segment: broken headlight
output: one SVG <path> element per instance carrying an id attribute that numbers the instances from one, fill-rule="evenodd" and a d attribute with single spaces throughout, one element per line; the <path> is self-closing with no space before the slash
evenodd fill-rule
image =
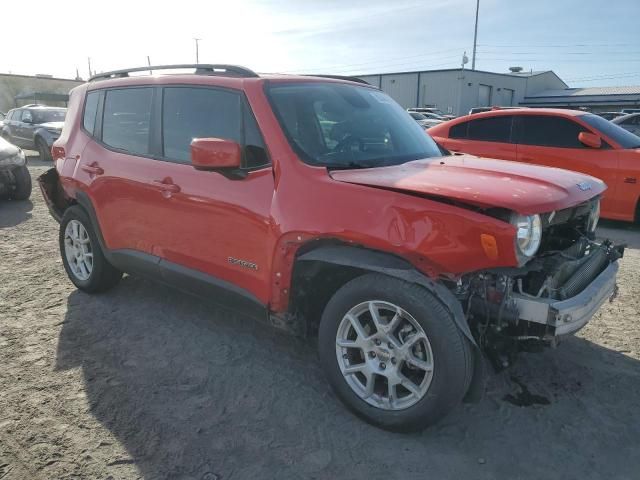
<path id="1" fill-rule="evenodd" d="M 587 231 L 591 233 L 591 232 L 595 232 L 599 220 L 600 214 L 600 200 L 598 199 L 592 203 L 588 221 Z"/>
<path id="2" fill-rule="evenodd" d="M 523 264 L 532 257 L 534 256 L 540 246 L 542 237 L 542 223 L 540 215 L 520 215 L 516 214 L 512 216 L 511 222 L 516 228 L 516 249 L 517 256 L 521 264 Z"/>

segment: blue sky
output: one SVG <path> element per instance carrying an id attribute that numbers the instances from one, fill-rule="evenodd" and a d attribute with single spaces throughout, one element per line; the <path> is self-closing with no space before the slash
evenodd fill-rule
<path id="1" fill-rule="evenodd" d="M 38 12 L 39 2 L 48 15 L 29 16 L 29 31 L 38 33 L 25 36 L 24 22 L 11 22 L 3 25 L 3 39 L 21 39 L 16 49 L 3 49 L 0 59 L 0 72 L 25 73 L 47 73 L 67 77 L 74 76 L 77 67 L 83 77 L 87 76 L 87 57 L 91 57 L 93 69 L 104 70 L 144 65 L 148 54 L 154 64 L 190 62 L 194 60 L 194 37 L 200 37 L 200 62 L 243 64 L 257 71 L 271 72 L 357 74 L 459 67 L 464 50 L 471 57 L 476 0 L 262 0 L 208 1 L 184 0 L 179 3 L 112 0 L 107 4 L 93 0 L 57 0 L 54 8 L 49 0 L 32 0 L 30 9 Z M 571 86 L 640 85 L 640 0 L 618 0 L 606 2 L 595 0 L 539 0 L 535 1 L 481 0 L 477 69 L 504 72 L 511 66 L 520 66 L 527 70 L 552 69 Z M 12 2 L 3 6 L 4 18 L 21 18 L 22 2 Z M 47 36 L 40 32 L 50 32 L 55 49 L 47 47 Z"/>

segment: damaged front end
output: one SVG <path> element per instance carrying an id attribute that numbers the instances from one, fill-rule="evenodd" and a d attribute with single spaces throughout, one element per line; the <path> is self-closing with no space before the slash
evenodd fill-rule
<path id="1" fill-rule="evenodd" d="M 590 320 L 604 302 L 614 298 L 617 292 L 616 278 L 619 260 L 623 255 L 625 246 L 615 246 L 608 240 L 600 242 L 594 240 L 595 225 L 589 214 L 595 200 L 574 208 L 542 216 L 543 240 L 537 254 L 522 267 L 490 270 L 463 276 L 452 290 L 463 305 L 469 325 L 479 345 L 486 351 L 496 368 L 503 368 L 512 363 L 518 351 L 538 350 L 545 345 L 555 346 L 561 337 L 577 332 Z"/>

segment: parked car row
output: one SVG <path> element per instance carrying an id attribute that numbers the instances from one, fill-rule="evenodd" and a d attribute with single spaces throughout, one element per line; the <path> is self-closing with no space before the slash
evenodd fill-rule
<path id="1" fill-rule="evenodd" d="M 69 111 L 62 134 L 52 147 L 55 166 L 38 179 L 51 214 L 59 223 L 59 246 L 64 269 L 77 288 L 93 294 L 114 287 L 125 272 L 146 276 L 197 294 L 289 331 L 317 338 L 320 363 L 339 398 L 358 415 L 375 424 L 391 430 L 416 430 L 436 422 L 465 398 L 478 401 L 484 388 L 484 351 L 500 369 L 510 365 L 522 341 L 550 344 L 581 329 L 615 290 L 618 261 L 625 249 L 594 239 L 605 182 L 582 173 L 464 155 L 446 155 L 406 111 L 378 88 L 341 79 L 257 74 L 243 67 L 193 64 L 194 74 L 157 76 L 164 67 L 147 67 L 101 74 L 71 91 Z M 451 149 L 469 149 L 480 130 L 486 143 L 515 151 L 509 155 L 518 161 L 518 143 L 529 146 L 528 138 L 561 137 L 564 149 L 584 144 L 584 151 L 623 153 L 629 133 L 610 123 L 611 134 L 588 117 L 557 117 L 571 122 L 558 132 L 521 125 L 512 111 L 496 111 L 435 125 L 438 139 Z M 129 72 L 155 71 L 154 79 Z"/>
<path id="2" fill-rule="evenodd" d="M 42 160 L 51 160 L 51 148 L 54 142 L 60 135 L 64 123 L 66 112 L 66 108 L 51 107 L 39 105 L 26 105 L 26 106 L 13 109 L 8 112 L 0 129 L 0 136 L 11 143 L 24 149 L 37 150 Z"/>

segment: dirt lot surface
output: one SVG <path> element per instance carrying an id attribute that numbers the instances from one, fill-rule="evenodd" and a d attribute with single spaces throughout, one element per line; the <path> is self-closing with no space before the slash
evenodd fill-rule
<path id="1" fill-rule="evenodd" d="M 0 479 L 272 479 L 304 478 L 327 479 L 640 479 L 640 230 L 608 221 L 601 232 L 632 245 L 622 262 L 619 299 L 607 305 L 585 329 L 553 350 L 523 356 L 512 370 L 492 376 L 481 404 L 462 405 L 438 425 L 420 434 L 391 434 L 368 425 L 352 416 L 331 393 L 319 368 L 313 346 L 215 308 L 205 302 L 135 277 L 126 277 L 114 291 L 93 297 L 75 290 L 64 273 L 57 246 L 57 228 L 35 186 L 31 201 L 0 203 Z M 45 171 L 45 165 L 32 160 L 32 175 Z M 525 407 L 511 403 L 523 399 Z"/>

